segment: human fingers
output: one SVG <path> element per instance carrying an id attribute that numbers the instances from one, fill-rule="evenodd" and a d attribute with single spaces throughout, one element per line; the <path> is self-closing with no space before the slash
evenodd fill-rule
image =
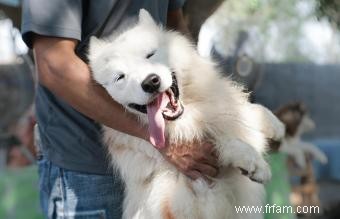
<path id="1" fill-rule="evenodd" d="M 195 169 L 196 164 L 194 160 L 191 158 L 187 156 L 183 157 L 179 157 L 174 161 L 172 161 L 172 162 L 179 171 L 185 175 L 193 180 L 195 180 L 201 177 L 202 177 L 202 175 L 199 171 Z"/>
<path id="2" fill-rule="evenodd" d="M 211 165 L 210 165 L 203 163 L 194 163 L 193 167 L 199 172 L 200 172 L 201 175 L 212 177 L 216 177 L 218 174 L 218 168 Z"/>
<path id="3" fill-rule="evenodd" d="M 197 148 L 201 148 L 201 150 L 194 150 L 192 154 L 193 159 L 198 162 L 202 163 L 207 164 L 214 168 L 218 168 L 219 164 L 218 163 L 218 158 L 217 153 L 213 145 L 209 143 L 203 143 L 202 145 L 198 145 Z"/>
<path id="4" fill-rule="evenodd" d="M 196 180 L 200 178 L 204 178 L 204 177 L 199 171 L 195 170 L 193 170 L 183 173 L 188 177 L 193 180 Z"/>

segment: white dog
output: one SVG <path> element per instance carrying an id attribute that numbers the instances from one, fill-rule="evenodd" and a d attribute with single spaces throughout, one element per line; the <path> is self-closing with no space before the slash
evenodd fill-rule
<path id="1" fill-rule="evenodd" d="M 140 11 L 138 24 L 106 40 L 91 39 L 89 54 L 90 65 L 93 72 L 93 78 L 106 89 L 113 99 L 140 118 L 140 122 L 149 127 L 151 144 L 138 138 L 104 127 L 104 140 L 112 157 L 113 165 L 118 168 L 126 185 L 126 192 L 124 204 L 124 218 L 129 219 L 184 219 L 261 218 L 261 214 L 247 213 L 236 213 L 234 206 L 262 206 L 263 186 L 259 182 L 264 182 L 270 179 L 271 173 L 263 157 L 267 137 L 279 138 L 284 136 L 284 127 L 270 111 L 259 105 L 250 104 L 246 94 L 238 84 L 220 76 L 213 63 L 200 57 L 186 38 L 176 32 L 167 32 L 157 25 L 145 10 Z M 164 159 L 156 148 L 164 146 L 166 136 L 170 143 L 182 143 L 209 139 L 215 144 L 222 168 L 219 175 L 212 185 L 208 185 L 204 180 L 190 180 Z M 247 175 L 242 175 L 240 169 Z"/>

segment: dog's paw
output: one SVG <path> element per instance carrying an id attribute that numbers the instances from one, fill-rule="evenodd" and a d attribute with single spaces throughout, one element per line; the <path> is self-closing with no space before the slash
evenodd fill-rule
<path id="1" fill-rule="evenodd" d="M 235 168 L 240 169 L 244 175 L 248 176 L 252 180 L 261 183 L 265 183 L 270 180 L 271 176 L 271 172 L 268 165 L 260 153 L 260 152 L 256 151 L 254 147 L 244 142 L 237 139 L 226 141 L 224 143 L 224 147 L 220 147 L 220 158 L 223 164 L 228 166 L 230 165 Z"/>
<path id="2" fill-rule="evenodd" d="M 263 159 L 258 157 L 257 159 L 248 159 L 238 160 L 241 162 L 238 162 L 234 163 L 235 167 L 239 168 L 241 170 L 242 174 L 248 177 L 253 181 L 264 184 L 264 183 L 268 182 L 271 178 L 271 173 L 270 169 L 268 165 Z"/>
<path id="3" fill-rule="evenodd" d="M 285 134 L 285 125 L 274 115 L 272 111 L 271 111 L 265 107 L 259 104 L 251 104 L 251 111 L 256 114 L 261 121 L 258 123 L 261 124 L 259 128 L 264 134 L 268 139 L 272 139 L 276 141 L 280 141 L 284 138 Z"/>
<path id="4" fill-rule="evenodd" d="M 283 139 L 285 135 L 285 125 L 280 121 L 276 118 L 274 119 L 273 120 L 273 137 L 272 135 L 273 140 L 279 141 Z"/>

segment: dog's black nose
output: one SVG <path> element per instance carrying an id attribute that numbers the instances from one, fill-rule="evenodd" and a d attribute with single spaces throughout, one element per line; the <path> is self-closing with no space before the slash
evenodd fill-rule
<path id="1" fill-rule="evenodd" d="M 155 74 L 149 74 L 144 80 L 141 85 L 143 90 L 146 92 L 150 93 L 154 93 L 155 92 L 160 88 L 161 80 L 159 76 Z"/>

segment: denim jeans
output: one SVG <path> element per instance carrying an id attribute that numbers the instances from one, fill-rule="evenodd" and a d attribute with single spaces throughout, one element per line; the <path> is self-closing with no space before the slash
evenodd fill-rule
<path id="1" fill-rule="evenodd" d="M 69 219 L 73 218 L 78 219 L 112 219 L 121 218 L 122 214 L 123 194 L 124 191 L 123 184 L 118 177 L 113 176 L 98 175 L 81 173 L 64 169 L 54 165 L 50 162 L 43 158 L 38 161 L 39 174 L 40 202 L 45 218 L 62 219 Z"/>
<path id="2" fill-rule="evenodd" d="M 38 157 L 38 163 L 40 191 L 40 201 L 44 216 L 49 219 L 120 219 L 122 216 L 122 208 L 124 187 L 119 175 L 99 175 L 82 173 L 65 169 L 55 165 L 49 161 L 40 153 Z M 38 146 L 41 142 L 36 142 Z"/>

